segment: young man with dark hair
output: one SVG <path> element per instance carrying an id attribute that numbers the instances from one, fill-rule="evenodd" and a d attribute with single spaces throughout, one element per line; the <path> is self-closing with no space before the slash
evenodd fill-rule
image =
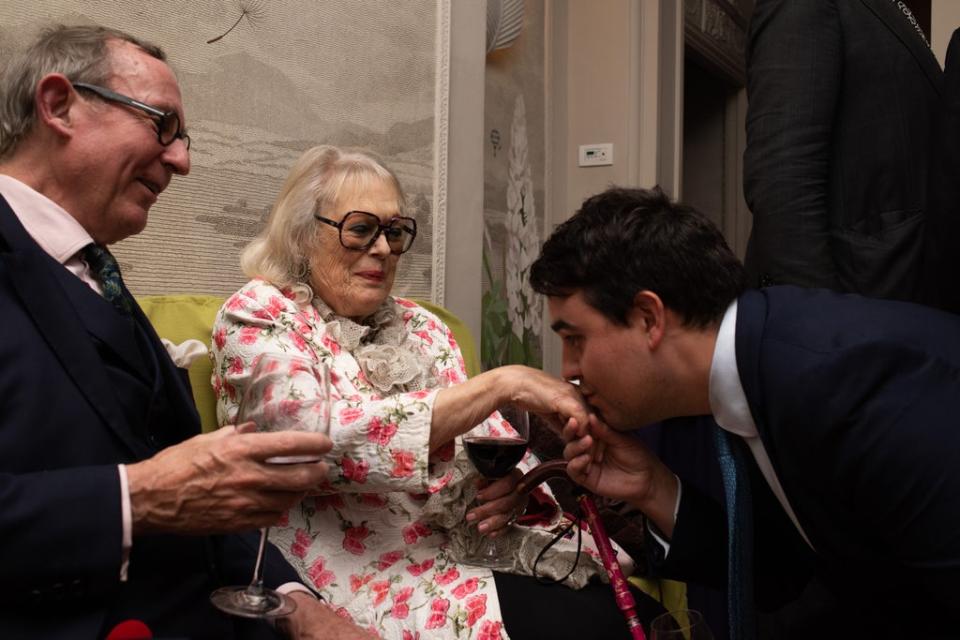
<path id="1" fill-rule="evenodd" d="M 955 632 L 960 591 L 960 477 L 954 468 L 960 456 L 960 318 L 914 305 L 791 287 L 744 290 L 743 270 L 716 228 L 695 210 L 671 203 L 659 190 L 612 189 L 593 197 L 547 241 L 530 275 L 535 290 L 547 295 L 553 327 L 563 340 L 563 377 L 576 380 L 595 415 L 588 426 L 568 424 L 564 433 L 571 477 L 598 494 L 626 501 L 642 511 L 662 544 L 651 545 L 651 563 L 661 575 L 717 585 L 724 584 L 729 550 L 732 589 L 746 596 L 730 625 L 736 637 L 750 637 L 749 585 L 756 584 L 756 604 L 768 608 L 794 597 L 814 574 L 845 597 L 848 618 L 881 638 L 905 633 L 930 638 Z M 726 482 L 735 518 L 728 541 L 721 507 L 684 483 L 636 440 L 621 433 L 671 417 L 711 415 L 718 422 L 717 448 L 731 447 L 724 470 L 740 483 Z M 743 535 L 752 521 L 753 541 Z"/>

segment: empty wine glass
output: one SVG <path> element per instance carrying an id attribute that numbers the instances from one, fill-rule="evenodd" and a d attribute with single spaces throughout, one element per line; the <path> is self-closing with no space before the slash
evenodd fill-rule
<path id="1" fill-rule="evenodd" d="M 702 614 L 696 610 L 683 609 L 662 614 L 654 619 L 651 623 L 651 640 L 713 640 L 713 636 Z"/>
<path id="2" fill-rule="evenodd" d="M 330 381 L 327 367 L 306 357 L 283 354 L 264 354 L 257 361 L 245 390 L 236 419 L 236 425 L 254 421 L 257 431 L 268 432 L 291 430 L 306 431 L 328 434 L 330 421 Z M 214 606 L 227 613 L 248 618 L 271 618 L 289 615 L 297 608 L 294 599 L 263 586 L 262 565 L 269 528 L 262 528 L 257 556 L 250 584 L 245 586 L 228 586 L 215 590 L 210 597 Z M 315 462 L 320 459 L 315 456 L 276 456 L 265 461 L 272 464 L 291 464 Z"/>
<path id="3" fill-rule="evenodd" d="M 488 479 L 502 478 L 509 474 L 522 459 L 527 449 L 529 438 L 529 416 L 527 411 L 514 405 L 506 405 L 497 410 L 504 422 L 494 427 L 501 433 L 494 435 L 487 423 L 480 424 L 463 436 L 463 443 L 468 456 L 481 475 Z M 512 558 L 506 556 L 498 544 L 499 538 L 492 539 L 483 537 L 479 547 L 462 560 L 462 563 L 494 569 L 506 569 L 512 566 Z"/>

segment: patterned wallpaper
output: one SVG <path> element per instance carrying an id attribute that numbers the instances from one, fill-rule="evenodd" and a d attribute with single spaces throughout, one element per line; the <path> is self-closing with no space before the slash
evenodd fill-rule
<path id="1" fill-rule="evenodd" d="M 421 229 L 413 250 L 401 260 L 395 293 L 426 298 L 434 297 L 434 216 L 443 205 L 438 146 L 445 131 L 445 101 L 444 18 L 449 0 L 283 0 L 195 0 L 188 2 L 129 0 L 5 0 L 0 6 L 0 55 L 48 22 L 99 23 L 128 31 L 163 46 L 179 78 L 192 142 L 190 176 L 176 178 L 151 211 L 147 231 L 115 246 L 127 283 L 135 293 L 230 293 L 246 281 L 238 266 L 238 251 L 258 232 L 290 166 L 303 150 L 320 143 L 370 148 L 398 173 Z"/>
<path id="2" fill-rule="evenodd" d="M 542 297 L 532 292 L 527 278 L 529 266 L 539 253 L 544 228 L 545 112 L 544 56 L 545 0 L 525 0 L 523 30 L 515 42 L 507 48 L 488 53 L 486 62 L 484 120 L 484 260 L 481 341 L 481 358 L 484 369 L 511 362 L 540 366 L 542 362 Z"/>

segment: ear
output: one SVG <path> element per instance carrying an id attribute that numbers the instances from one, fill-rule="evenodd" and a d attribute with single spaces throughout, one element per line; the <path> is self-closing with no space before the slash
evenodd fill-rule
<path id="1" fill-rule="evenodd" d="M 35 93 L 35 107 L 38 124 L 43 125 L 60 137 L 71 137 L 74 132 L 74 123 L 71 117 L 72 107 L 77 104 L 77 94 L 70 81 L 62 74 L 55 73 L 44 76 L 38 84 Z"/>
<path id="2" fill-rule="evenodd" d="M 663 303 L 657 294 L 648 290 L 642 290 L 635 295 L 631 309 L 628 316 L 628 321 L 631 327 L 637 328 L 646 334 L 646 339 L 651 350 L 656 349 L 664 336 L 666 315 Z"/>

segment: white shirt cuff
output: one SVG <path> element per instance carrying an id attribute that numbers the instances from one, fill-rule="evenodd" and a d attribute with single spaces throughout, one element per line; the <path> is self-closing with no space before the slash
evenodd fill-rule
<path id="1" fill-rule="evenodd" d="M 120 576 L 120 582 L 126 582 L 128 578 L 129 558 L 132 545 L 132 521 L 130 497 L 126 470 L 124 465 L 118 465 L 121 496 L 121 507 L 123 531 L 122 540 Z M 289 582 L 278 587 L 277 591 L 284 594 L 288 594 L 297 591 L 304 592 L 316 598 L 315 593 L 301 583 Z"/>
<path id="2" fill-rule="evenodd" d="M 281 585 L 276 589 L 279 593 L 286 594 L 299 591 L 307 593 L 316 599 L 316 594 L 304 585 L 296 582 L 289 582 Z"/>
<path id="3" fill-rule="evenodd" d="M 121 501 L 122 527 L 122 542 L 121 555 L 120 582 L 126 582 L 128 578 L 129 559 L 132 546 L 132 517 L 130 497 L 127 475 L 125 465 L 120 464 L 118 468 L 120 485 Z"/>
<path id="4" fill-rule="evenodd" d="M 670 549 L 670 543 L 664 539 L 654 525 L 647 519 L 647 530 L 657 543 L 663 548 L 664 552 L 663 558 L 666 559 Z M 682 493 L 682 483 L 677 475 L 674 474 L 677 484 L 677 496 L 673 513 L 673 523 L 675 527 L 679 509 Z"/>

